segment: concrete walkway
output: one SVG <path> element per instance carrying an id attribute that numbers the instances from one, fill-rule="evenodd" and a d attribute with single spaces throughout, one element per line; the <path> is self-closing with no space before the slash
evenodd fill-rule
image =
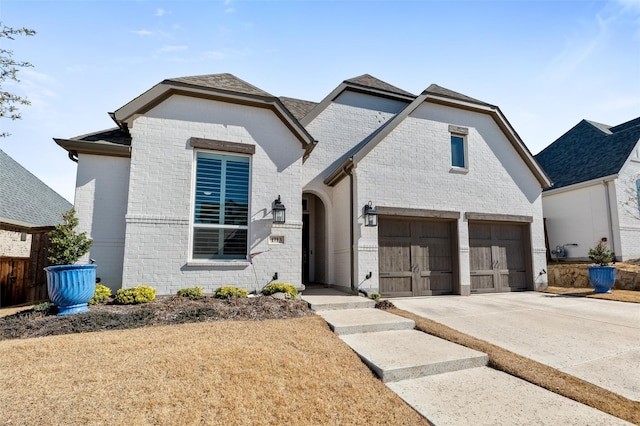
<path id="1" fill-rule="evenodd" d="M 624 425 L 626 422 L 503 373 L 486 367 L 489 358 L 484 354 L 423 333 L 413 329 L 415 324 L 411 321 L 373 308 L 374 303 L 362 297 L 351 296 L 329 291 L 321 291 L 303 296 L 313 309 L 326 320 L 333 331 L 358 354 L 361 358 L 386 385 L 426 418 L 435 425 L 460 425 L 467 424 L 490 425 Z"/>
<path id="2" fill-rule="evenodd" d="M 440 296 L 436 298 L 399 298 L 391 300 L 396 307 L 440 323 L 585 380 L 633 400 L 640 401 L 640 304 L 572 297 L 534 292 L 475 295 L 467 297 L 453 296 Z"/>

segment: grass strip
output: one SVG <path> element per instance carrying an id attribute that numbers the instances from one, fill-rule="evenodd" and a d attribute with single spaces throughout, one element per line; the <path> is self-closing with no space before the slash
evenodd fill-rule
<path id="1" fill-rule="evenodd" d="M 584 297 L 598 299 L 624 302 L 635 303 L 640 303 L 640 291 L 630 290 L 623 290 L 615 289 L 610 293 L 594 293 L 592 288 L 560 287 L 555 287 L 549 286 L 548 288 L 541 291 L 543 292 L 552 294 L 569 296 L 574 297 Z"/>
<path id="2" fill-rule="evenodd" d="M 487 354 L 489 358 L 490 367 L 507 373 L 558 394 L 640 426 L 640 403 L 632 400 L 553 368 L 458 331 L 434 321 L 397 308 L 387 310 L 389 312 L 413 320 L 417 329 L 429 334 Z"/>

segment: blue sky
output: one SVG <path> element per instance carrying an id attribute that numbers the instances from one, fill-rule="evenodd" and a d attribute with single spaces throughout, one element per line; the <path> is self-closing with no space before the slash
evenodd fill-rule
<path id="1" fill-rule="evenodd" d="M 115 110 L 165 78 L 229 72 L 273 94 L 319 101 L 343 80 L 367 73 L 417 95 L 432 83 L 499 106 L 534 155 L 584 118 L 612 125 L 640 116 L 640 0 L 577 1 L 481 1 L 241 1 L 155 1 L 151 0 L 89 1 L 0 0 L 0 21 L 10 27 L 30 27 L 38 32 L 36 36 L 3 42 L 3 48 L 14 50 L 14 59 L 31 61 L 35 67 L 19 71 L 20 84 L 5 84 L 4 89 L 30 98 L 32 105 L 22 108 L 22 121 L 0 120 L 0 129 L 13 135 L 0 141 L 0 148 L 70 201 L 74 198 L 75 166 L 51 138 L 67 138 L 114 126 L 107 113 Z"/>

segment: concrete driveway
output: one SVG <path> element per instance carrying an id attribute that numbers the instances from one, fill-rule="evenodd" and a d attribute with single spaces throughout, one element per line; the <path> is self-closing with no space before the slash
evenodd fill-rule
<path id="1" fill-rule="evenodd" d="M 640 304 L 572 297 L 532 292 L 463 296 L 441 296 L 422 298 L 395 298 L 391 300 L 397 307 L 445 325 L 565 372 L 636 401 L 640 401 Z"/>

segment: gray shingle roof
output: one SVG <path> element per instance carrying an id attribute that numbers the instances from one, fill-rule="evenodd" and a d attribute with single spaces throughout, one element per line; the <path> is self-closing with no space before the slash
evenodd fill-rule
<path id="1" fill-rule="evenodd" d="M 274 96 L 240 79 L 229 73 L 224 73 L 220 74 L 216 74 L 195 76 L 183 77 L 167 79 L 163 82 L 173 82 L 187 85 L 238 93 L 266 97 L 272 97 Z"/>
<path id="2" fill-rule="evenodd" d="M 365 74 L 360 76 L 345 80 L 345 83 L 353 84 L 354 85 L 376 89 L 402 95 L 407 96 L 415 97 L 415 95 L 402 89 L 396 87 L 390 84 L 376 78 L 368 74 Z"/>
<path id="3" fill-rule="evenodd" d="M 33 226 L 52 226 L 62 222 L 62 214 L 71 208 L 71 204 L 65 199 L 50 188 L 0 149 L 0 221 L 7 220 L 24 223 Z"/>
<path id="4" fill-rule="evenodd" d="M 119 128 L 113 128 L 74 137 L 73 136 L 72 140 L 86 141 L 91 142 L 97 142 L 99 141 L 112 143 L 113 144 L 131 146 L 131 137 L 128 133 L 124 131 Z"/>
<path id="5" fill-rule="evenodd" d="M 633 149 L 640 139 L 640 117 L 613 127 L 583 120 L 546 148 L 535 157 L 554 183 L 553 187 L 548 189 L 554 189 L 616 174 L 620 171 Z"/>
<path id="6" fill-rule="evenodd" d="M 308 114 L 317 104 L 316 102 L 307 101 L 293 98 L 283 97 L 279 97 L 280 100 L 284 105 L 293 115 L 296 119 L 300 120 Z"/>
<path id="7" fill-rule="evenodd" d="M 428 88 L 424 90 L 423 94 L 431 94 L 439 96 L 447 97 L 453 99 L 470 102 L 483 105 L 490 106 L 494 106 L 487 103 L 454 91 L 447 89 L 436 84 L 431 84 Z"/>

